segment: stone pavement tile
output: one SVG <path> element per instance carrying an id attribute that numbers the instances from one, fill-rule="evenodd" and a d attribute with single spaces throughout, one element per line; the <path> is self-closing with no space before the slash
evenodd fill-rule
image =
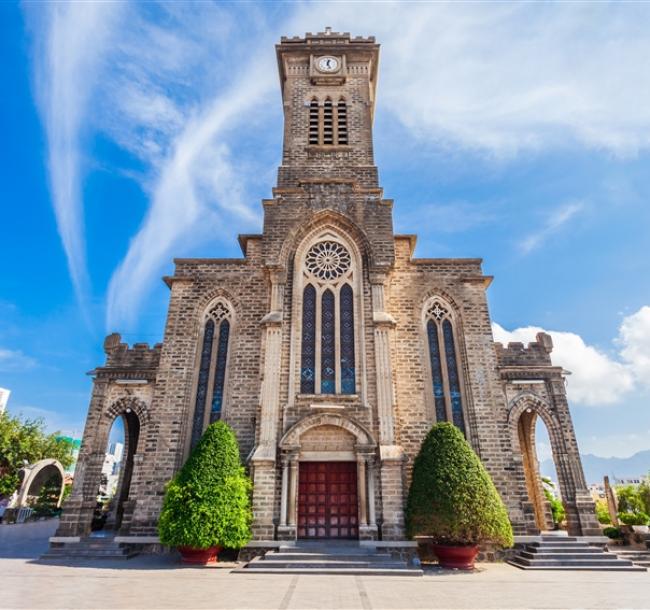
<path id="1" fill-rule="evenodd" d="M 0 559 L 0 608 L 39 609 L 159 609 L 180 608 L 184 610 L 209 608 L 222 609 L 335 610 L 400 610 L 446 608 L 451 609 L 483 608 L 488 609 L 552 608 L 565 609 L 590 608 L 650 608 L 650 573 L 574 572 L 525 572 L 504 564 L 488 564 L 473 573 L 431 571 L 421 578 L 393 577 L 241 574 L 233 575 L 226 569 L 182 568 L 173 557 L 140 557 L 127 562 L 91 562 L 81 566 L 47 565 L 16 559 Z"/>
<path id="2" fill-rule="evenodd" d="M 429 573 L 421 579 L 378 579 L 363 578 L 369 598 L 369 607 L 374 610 L 387 609 L 433 609 L 437 608 L 454 609 L 475 608 L 500 610 L 526 608 L 554 609 L 609 608 L 650 608 L 650 573 L 580 572 L 569 571 L 559 572 L 526 572 L 505 564 L 485 564 L 473 573 L 443 571 Z"/>
<path id="3" fill-rule="evenodd" d="M 343 609 L 363 609 L 357 581 L 355 576 L 313 575 L 300 575 L 293 595 L 287 609 L 292 610 L 328 610 L 336 608 Z"/>

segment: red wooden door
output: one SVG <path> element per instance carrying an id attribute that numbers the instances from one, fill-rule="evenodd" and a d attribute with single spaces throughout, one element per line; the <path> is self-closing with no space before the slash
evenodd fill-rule
<path id="1" fill-rule="evenodd" d="M 357 471 L 356 462 L 299 462 L 298 531 L 298 538 L 331 538 L 358 539 Z"/>

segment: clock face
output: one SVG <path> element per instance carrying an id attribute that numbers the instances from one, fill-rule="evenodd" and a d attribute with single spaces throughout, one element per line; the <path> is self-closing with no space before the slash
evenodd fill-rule
<path id="1" fill-rule="evenodd" d="M 340 66 L 340 62 L 338 58 L 330 56 L 322 56 L 317 61 L 317 67 L 319 71 L 329 73 L 337 72 Z"/>

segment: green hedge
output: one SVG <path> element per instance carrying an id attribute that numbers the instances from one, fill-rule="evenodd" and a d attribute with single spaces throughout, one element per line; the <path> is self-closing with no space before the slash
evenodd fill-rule
<path id="1" fill-rule="evenodd" d="M 414 464 L 406 511 L 407 531 L 410 537 L 421 535 L 431 536 L 441 544 L 466 545 L 490 542 L 506 547 L 513 546 L 513 535 L 506 509 L 488 473 L 475 453 L 460 431 L 450 423 L 441 423 L 432 427 L 424 441 Z"/>
<path id="2" fill-rule="evenodd" d="M 158 527 L 161 542 L 168 546 L 187 546 L 195 548 L 207 548 L 220 545 L 225 548 L 242 548 L 251 538 L 250 525 L 252 521 L 252 513 L 250 505 L 250 494 L 252 486 L 241 465 L 237 440 L 231 428 L 223 422 L 219 421 L 209 426 L 184 466 L 167 487 Z"/>

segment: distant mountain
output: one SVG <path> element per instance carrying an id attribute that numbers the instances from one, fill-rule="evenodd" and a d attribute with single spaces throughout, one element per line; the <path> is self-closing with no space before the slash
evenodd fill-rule
<path id="1" fill-rule="evenodd" d="M 590 454 L 586 454 L 581 456 L 586 479 L 588 484 L 597 483 L 602 483 L 604 475 L 609 475 L 612 484 L 615 478 L 621 479 L 636 478 L 647 475 L 650 470 L 650 449 L 636 453 L 628 458 L 616 458 L 618 457 L 604 458 Z M 543 476 L 550 476 L 554 478 L 552 458 L 540 462 L 540 471 Z"/>

